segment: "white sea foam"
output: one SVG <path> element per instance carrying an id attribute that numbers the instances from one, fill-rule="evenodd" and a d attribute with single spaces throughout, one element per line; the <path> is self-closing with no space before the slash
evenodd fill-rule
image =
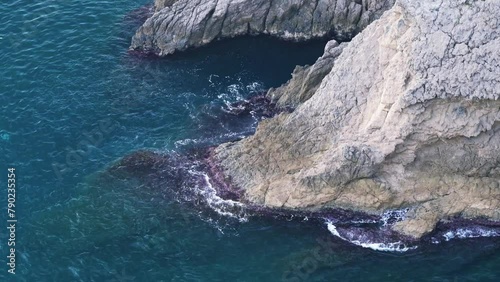
<path id="1" fill-rule="evenodd" d="M 237 219 L 241 222 L 247 222 L 248 218 L 245 212 L 245 205 L 240 202 L 232 200 L 227 200 L 220 197 L 212 185 L 209 177 L 206 173 L 193 170 L 188 171 L 194 175 L 198 175 L 203 177 L 205 181 L 205 185 L 201 187 L 196 187 L 198 193 L 203 196 L 207 203 L 210 208 L 220 215 Z"/>
<path id="2" fill-rule="evenodd" d="M 460 228 L 458 229 L 446 232 L 443 236 L 446 242 L 456 238 L 461 239 L 471 238 L 490 237 L 496 237 L 500 236 L 500 233 L 494 230 L 490 230 L 478 228 L 470 229 L 464 228 Z"/>
<path id="3" fill-rule="evenodd" d="M 406 252 L 410 250 L 413 250 L 417 248 L 417 246 L 408 246 L 405 244 L 401 242 L 396 242 L 392 243 L 386 243 L 388 244 L 383 243 L 363 244 L 362 245 L 363 247 L 368 248 L 379 251 L 396 252 Z"/>
<path id="4" fill-rule="evenodd" d="M 186 144 L 194 144 L 199 143 L 199 140 L 192 139 L 188 138 L 188 139 L 179 140 L 174 142 L 174 144 L 176 147 L 188 145 Z"/>
<path id="5" fill-rule="evenodd" d="M 338 232 L 337 228 L 336 227 L 333 223 L 329 222 L 327 222 L 327 227 L 328 229 L 333 235 L 342 239 L 345 240 Z"/>
<path id="6" fill-rule="evenodd" d="M 213 82 L 213 78 L 219 78 L 219 75 L 213 74 L 211 74 L 208 79 L 208 82 L 209 80 L 211 86 L 213 86 L 216 84 Z"/>
<path id="7" fill-rule="evenodd" d="M 402 221 L 406 218 L 406 214 L 408 213 L 410 209 L 408 208 L 404 208 L 406 209 L 393 210 L 389 210 L 383 213 L 381 217 L 381 222 L 382 222 L 384 226 L 386 226 L 390 224 L 390 222 L 397 222 Z"/>
<path id="8" fill-rule="evenodd" d="M 190 138 L 186 139 L 179 140 L 175 142 L 174 143 L 175 147 L 177 148 L 188 145 L 204 144 L 212 144 L 216 142 L 220 142 L 220 140 L 236 139 L 240 139 L 245 137 L 245 135 L 240 132 L 227 132 L 227 133 L 216 135 L 218 136 L 212 136 L 207 138 L 191 139 Z"/>
<path id="9" fill-rule="evenodd" d="M 263 89 L 264 89 L 262 84 L 258 82 L 254 82 L 246 86 L 246 89 L 251 92 L 256 92 L 263 91 Z"/>
<path id="10" fill-rule="evenodd" d="M 232 84 L 227 87 L 228 92 L 234 97 L 239 98 L 241 98 L 241 95 L 244 89 L 244 87 L 242 85 L 238 84 Z"/>
<path id="11" fill-rule="evenodd" d="M 236 110 L 243 110 L 246 108 L 242 105 L 240 105 L 234 106 L 233 102 L 232 102 L 228 100 L 224 100 L 224 103 L 226 108 L 223 107 L 222 110 L 226 112 L 230 112 Z"/>
<path id="12" fill-rule="evenodd" d="M 239 101 L 243 101 L 248 94 L 253 93 L 264 91 L 264 88 L 262 84 L 258 82 L 253 82 L 247 85 L 239 84 L 232 84 L 226 87 L 226 91 L 229 93 L 222 93 L 218 95 L 218 98 L 224 101 L 225 104 L 232 103 Z"/>
<path id="13" fill-rule="evenodd" d="M 355 224 L 373 224 L 378 222 L 377 220 L 367 219 L 362 219 L 360 220 L 354 220 L 350 221 L 350 223 Z"/>
<path id="14" fill-rule="evenodd" d="M 364 248 L 367 248 L 378 251 L 395 252 L 406 252 L 410 250 L 413 250 L 417 248 L 417 246 L 408 246 L 402 242 L 398 241 L 398 242 L 383 243 L 371 242 L 362 242 L 358 240 L 350 240 L 340 235 L 335 225 L 331 222 L 327 222 L 327 227 L 330 232 L 335 236 L 343 240 Z"/>
<path id="15" fill-rule="evenodd" d="M 210 182 L 208 175 L 204 174 L 204 177 L 207 184 L 207 189 L 201 193 L 206 196 L 207 202 L 211 208 L 221 215 L 232 217 L 237 219 L 243 222 L 248 220 L 245 214 L 239 213 L 234 213 L 235 210 L 241 212 L 244 207 L 242 203 L 232 200 L 227 200 L 223 199 L 217 195 L 216 191 Z"/>

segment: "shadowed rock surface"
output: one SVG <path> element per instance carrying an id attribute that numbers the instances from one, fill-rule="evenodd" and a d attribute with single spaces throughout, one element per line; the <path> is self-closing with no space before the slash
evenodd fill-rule
<path id="1" fill-rule="evenodd" d="M 156 0 L 155 4 L 157 12 L 146 21 L 143 26 L 139 28 L 132 40 L 131 49 L 154 53 L 162 56 L 192 47 L 202 46 L 214 40 L 244 35 L 252 35 L 265 34 L 288 40 L 301 41 L 317 38 L 334 38 L 340 40 L 347 40 L 351 38 L 393 5 L 394 0 L 320 0 L 308 1 L 304 0 L 284 1 L 252 0 Z"/>
<path id="2" fill-rule="evenodd" d="M 305 210 L 315 210 L 332 207 L 361 211 L 377 214 L 389 209 L 410 208 L 406 218 L 391 227 L 402 234 L 418 238 L 430 233 L 438 222 L 453 217 L 500 220 L 500 82 L 498 76 L 500 72 L 500 23 L 497 18 L 500 13 L 500 1 L 420 1 L 400 0 L 393 8 L 352 40 L 335 60 L 330 73 L 324 77 L 311 98 L 310 91 L 300 91 L 306 71 L 299 69 L 277 97 L 278 104 L 298 106 L 293 113 L 283 113 L 274 118 L 262 121 L 254 135 L 240 141 L 219 146 L 216 151 L 216 157 L 233 184 L 244 190 L 246 200 L 266 206 Z M 305 89 L 314 89 L 314 83 L 310 83 Z"/>
<path id="3" fill-rule="evenodd" d="M 272 88 L 268 91 L 267 95 L 271 100 L 275 102 L 278 108 L 293 109 L 310 98 L 316 91 L 324 78 L 331 70 L 335 61 L 341 53 L 347 43 L 339 44 L 337 41 L 333 40 L 327 43 L 324 54 L 311 66 L 297 66 L 292 74 L 292 79 L 277 89 Z"/>

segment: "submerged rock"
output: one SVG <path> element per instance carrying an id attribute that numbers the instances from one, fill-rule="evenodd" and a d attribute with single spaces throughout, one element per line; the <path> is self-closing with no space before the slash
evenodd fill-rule
<path id="1" fill-rule="evenodd" d="M 340 40 L 347 40 L 360 31 L 393 5 L 394 0 L 350 0 L 278 1 L 256 0 L 205 0 L 201 1 L 183 0 L 156 0 L 155 4 L 157 12 L 146 21 L 142 27 L 138 29 L 132 40 L 131 50 L 140 50 L 144 52 L 151 52 L 161 56 L 169 54 L 192 47 L 202 46 L 214 40 L 244 35 L 265 34 L 288 40 L 301 41 L 317 38 L 334 38 Z"/>
<path id="2" fill-rule="evenodd" d="M 135 176 L 140 176 L 149 174 L 154 173 L 158 170 L 163 166 L 168 163 L 168 156 L 162 155 L 158 153 L 151 151 L 141 150 L 130 154 L 122 158 L 112 165 L 109 169 L 107 170 L 113 174 L 118 173 L 121 171 L 128 173 L 134 173 Z"/>
<path id="3" fill-rule="evenodd" d="M 390 209 L 409 208 L 405 219 L 390 226 L 402 235 L 419 238 L 433 231 L 438 222 L 451 218 L 483 218 L 493 221 L 500 221 L 500 82 L 497 77 L 500 72 L 500 22 L 496 19 L 500 12 L 500 3 L 496 1 L 419 1 L 401 0 L 379 20 L 374 22 L 345 46 L 340 54 L 323 67 L 317 66 L 297 70 L 292 80 L 275 93 L 279 104 L 296 106 L 294 113 L 284 113 L 260 123 L 255 135 L 236 142 L 221 145 L 216 149 L 215 158 L 233 185 L 244 190 L 244 200 L 263 206 L 310 211 L 333 207 L 365 212 L 376 215 Z M 178 47 L 162 45 L 159 50 L 170 52 Z M 318 79 L 331 67 L 331 71 L 322 79 Z M 146 33 L 140 30 L 135 40 Z M 170 12 L 166 11 L 160 14 L 167 18 Z M 306 78 L 317 72 L 318 78 Z"/>

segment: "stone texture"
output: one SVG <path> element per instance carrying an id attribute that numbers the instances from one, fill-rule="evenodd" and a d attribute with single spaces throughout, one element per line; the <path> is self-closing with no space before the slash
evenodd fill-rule
<path id="1" fill-rule="evenodd" d="M 452 217 L 500 219 L 500 20 L 500 2 L 495 0 L 477 1 L 463 0 L 421 1 L 399 0 L 394 7 L 353 39 L 335 60 L 331 71 L 323 79 L 312 97 L 301 90 L 300 84 L 283 86 L 283 90 L 279 97 L 297 107 L 293 113 L 284 113 L 260 123 L 255 134 L 238 142 L 223 144 L 216 149 L 216 156 L 227 175 L 235 185 L 243 189 L 247 200 L 265 206 L 305 210 L 317 210 L 330 207 L 342 208 L 379 214 L 388 209 L 408 207 L 410 211 L 407 218 L 392 227 L 400 233 L 418 238 L 432 231 L 438 221 Z M 294 76 L 305 77 L 306 70 L 299 69 Z"/>
<path id="2" fill-rule="evenodd" d="M 181 0 L 174 1 L 164 0 L 155 0 L 156 13 L 139 28 L 132 40 L 131 49 L 152 52 L 161 56 L 171 54 L 177 51 L 204 45 L 216 39 L 227 38 L 243 35 L 252 35 L 265 34 L 285 39 L 299 41 L 308 40 L 314 38 L 334 38 L 342 40 L 349 39 L 365 27 L 393 5 L 394 0 L 320 0 L 308 1 L 304 0 L 282 1 L 254 0 Z"/>

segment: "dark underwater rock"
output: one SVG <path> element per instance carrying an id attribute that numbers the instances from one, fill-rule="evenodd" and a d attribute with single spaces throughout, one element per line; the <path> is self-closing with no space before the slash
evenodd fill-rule
<path id="1" fill-rule="evenodd" d="M 140 177 L 158 173 L 162 169 L 166 166 L 168 167 L 172 167 L 171 160 L 173 159 L 167 155 L 162 154 L 151 151 L 145 150 L 141 150 L 132 153 L 122 158 L 110 167 L 108 171 L 113 174 L 124 172 Z"/>

